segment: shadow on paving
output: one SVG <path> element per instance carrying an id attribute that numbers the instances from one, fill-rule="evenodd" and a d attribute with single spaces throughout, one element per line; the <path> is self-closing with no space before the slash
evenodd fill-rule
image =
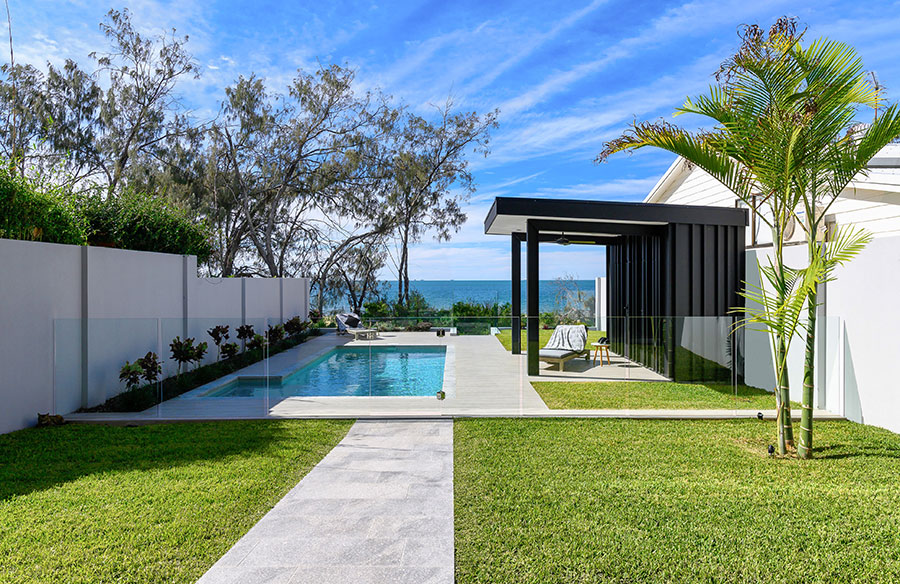
<path id="1" fill-rule="evenodd" d="M 53 487 L 94 474 L 140 470 L 165 469 L 204 460 L 212 461 L 245 453 L 263 451 L 288 433 L 282 424 L 265 421 L 231 421 L 153 425 L 134 427 L 72 424 L 49 428 L 32 428 L 0 436 L 0 501 Z"/>

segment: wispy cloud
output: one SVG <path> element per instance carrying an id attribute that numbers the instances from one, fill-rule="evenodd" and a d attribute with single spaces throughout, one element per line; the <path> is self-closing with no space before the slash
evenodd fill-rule
<path id="1" fill-rule="evenodd" d="M 551 96 L 567 90 L 571 85 L 599 72 L 613 63 L 632 57 L 676 38 L 694 36 L 725 23 L 739 22 L 751 15 L 763 13 L 764 9 L 778 2 L 747 2 L 740 0 L 724 2 L 714 0 L 690 2 L 669 10 L 661 16 L 653 20 L 649 26 L 638 34 L 621 40 L 606 49 L 601 56 L 554 73 L 537 85 L 502 103 L 499 110 L 509 117 L 531 109 Z"/>

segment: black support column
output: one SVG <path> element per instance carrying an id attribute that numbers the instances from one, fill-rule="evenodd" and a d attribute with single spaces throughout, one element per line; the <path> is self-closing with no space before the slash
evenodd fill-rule
<path id="1" fill-rule="evenodd" d="M 528 219 L 526 223 L 526 236 L 527 264 L 526 268 L 527 304 L 526 308 L 527 328 L 527 375 L 539 375 L 539 300 L 539 232 L 534 220 Z"/>
<path id="2" fill-rule="evenodd" d="M 511 328 L 512 354 L 521 354 L 521 244 L 518 234 L 513 233 L 511 236 Z"/>

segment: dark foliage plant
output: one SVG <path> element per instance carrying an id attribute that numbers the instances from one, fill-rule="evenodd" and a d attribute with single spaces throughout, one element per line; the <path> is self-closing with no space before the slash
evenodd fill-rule
<path id="1" fill-rule="evenodd" d="M 307 329 L 309 325 L 308 321 L 302 321 L 298 315 L 284 322 L 284 330 L 288 336 L 294 336 L 302 332 Z"/>
<path id="2" fill-rule="evenodd" d="M 229 338 L 229 325 L 218 325 L 207 330 L 207 333 L 212 339 L 217 348 L 217 360 L 221 357 L 222 343 Z"/>
<path id="3" fill-rule="evenodd" d="M 161 372 L 161 364 L 157 354 L 151 351 L 135 362 L 140 365 L 142 372 L 142 378 L 148 383 L 153 383 L 157 381 Z"/>
<path id="4" fill-rule="evenodd" d="M 178 363 L 178 373 L 180 374 L 184 365 L 193 361 L 196 355 L 196 349 L 193 344 L 194 342 L 194 337 L 189 337 L 182 340 L 178 335 L 170 344 L 172 359 Z"/>
<path id="5" fill-rule="evenodd" d="M 193 361 L 198 364 L 202 361 L 206 354 L 208 349 L 208 342 L 199 342 L 194 348 Z"/>
<path id="6" fill-rule="evenodd" d="M 257 350 L 265 348 L 267 344 L 266 338 L 262 335 L 258 334 L 254 334 L 252 338 L 247 342 L 247 348 L 250 350 Z"/>
<path id="7" fill-rule="evenodd" d="M 269 343 L 276 343 L 280 341 L 284 338 L 285 334 L 285 329 L 283 325 L 278 324 L 273 326 L 271 324 L 268 328 L 267 335 Z"/>
<path id="8" fill-rule="evenodd" d="M 239 340 L 241 340 L 245 347 L 246 347 L 248 341 L 254 337 L 255 333 L 252 325 L 246 324 L 237 327 L 237 333 L 236 335 Z"/>
<path id="9" fill-rule="evenodd" d="M 126 362 L 120 370 L 119 379 L 124 382 L 129 390 L 135 389 L 140 383 L 143 371 L 138 362 L 132 363 L 126 361 Z"/>
<path id="10" fill-rule="evenodd" d="M 230 343 L 224 343 L 221 347 L 221 353 L 226 359 L 230 359 L 236 356 L 239 351 L 239 347 L 237 343 L 232 342 Z"/>

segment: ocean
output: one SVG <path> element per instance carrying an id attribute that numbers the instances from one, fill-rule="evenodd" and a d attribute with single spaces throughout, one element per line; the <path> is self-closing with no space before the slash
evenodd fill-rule
<path id="1" fill-rule="evenodd" d="M 424 296 L 430 306 L 439 309 L 449 309 L 456 301 L 470 301 L 478 303 L 506 303 L 511 301 L 511 289 L 509 280 L 412 280 L 410 284 L 410 289 L 418 292 Z M 560 282 L 553 280 L 541 280 L 539 288 L 540 294 L 540 312 L 551 311 L 561 308 L 560 303 L 565 304 Z M 590 298 L 594 297 L 595 285 L 593 280 L 577 280 L 564 283 L 570 289 L 574 286 Z M 382 296 L 389 300 L 395 299 L 397 292 L 397 281 L 381 281 L 378 286 Z M 526 289 L 524 279 L 522 285 L 522 296 L 523 308 L 526 298 Z"/>

